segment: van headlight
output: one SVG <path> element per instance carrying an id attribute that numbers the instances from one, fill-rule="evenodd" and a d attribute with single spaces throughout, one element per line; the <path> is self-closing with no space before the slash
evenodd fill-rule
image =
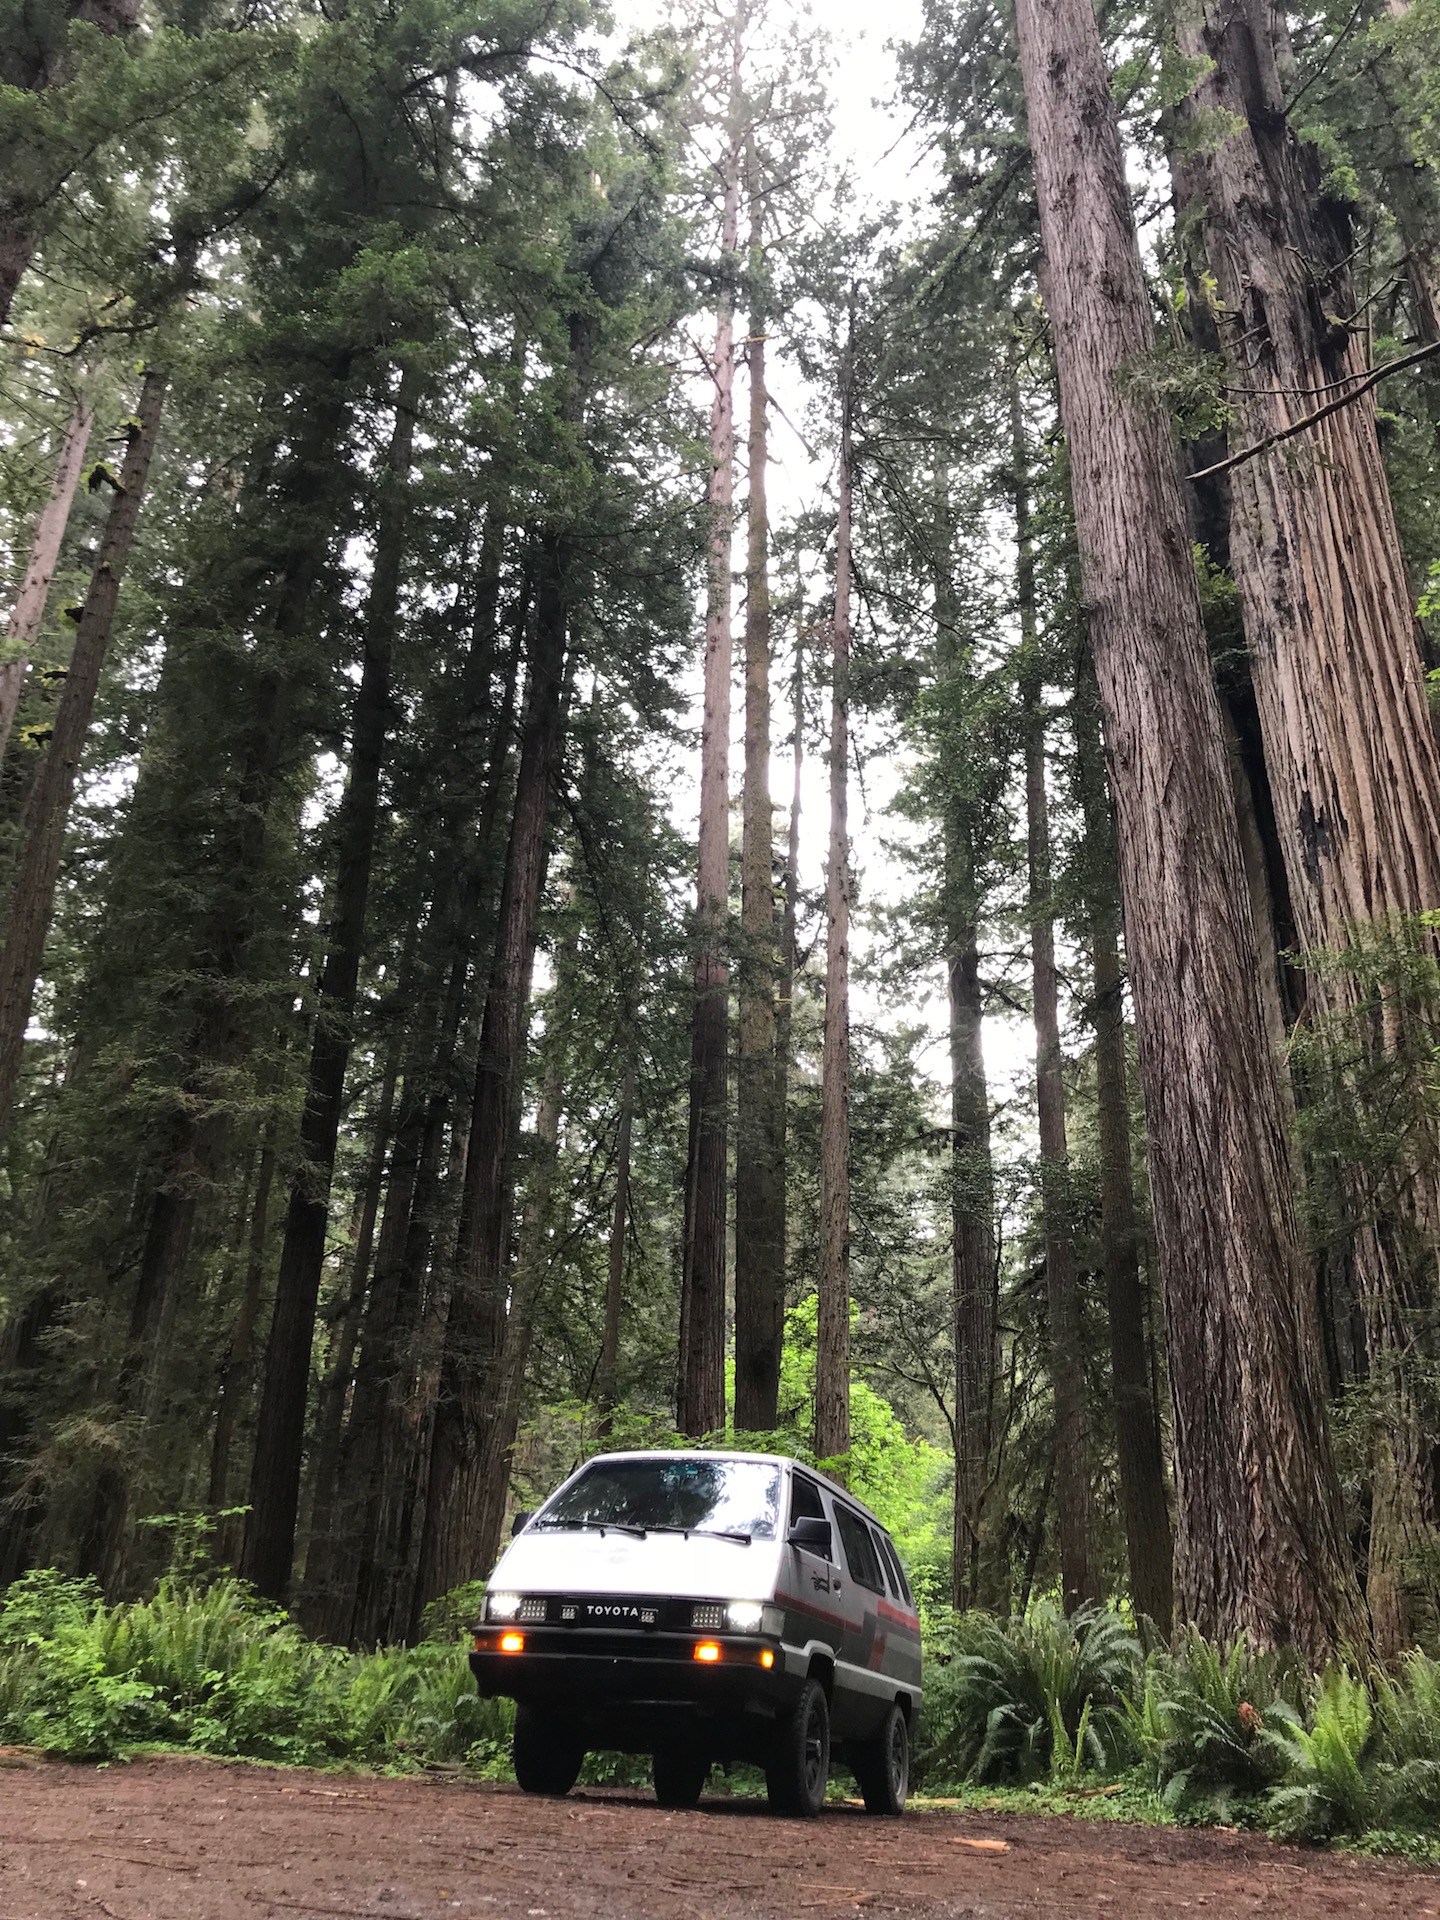
<path id="1" fill-rule="evenodd" d="M 519 1618 L 524 1598 L 519 1593 L 503 1592 L 493 1592 L 486 1595 L 485 1610 L 487 1620 L 497 1622 L 509 1622 Z"/>
<path id="2" fill-rule="evenodd" d="M 783 1611 L 778 1607 L 751 1600 L 737 1600 L 724 1604 L 724 1624 L 727 1630 L 740 1633 L 763 1633 L 778 1637 L 783 1623 Z"/>

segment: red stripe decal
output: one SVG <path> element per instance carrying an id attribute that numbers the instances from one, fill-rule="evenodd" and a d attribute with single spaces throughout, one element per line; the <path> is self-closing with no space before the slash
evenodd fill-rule
<path id="1" fill-rule="evenodd" d="M 779 1602 L 794 1608 L 838 1629 L 844 1630 L 848 1624 L 844 1616 L 838 1615 L 798 1596 L 780 1592 L 776 1597 Z"/>

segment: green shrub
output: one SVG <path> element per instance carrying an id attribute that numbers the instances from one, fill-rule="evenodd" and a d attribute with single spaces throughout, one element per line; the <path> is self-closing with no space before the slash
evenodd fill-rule
<path id="1" fill-rule="evenodd" d="M 1127 1718 L 1132 1740 L 1152 1768 L 1166 1805 L 1202 1817 L 1231 1818 L 1237 1799 L 1258 1798 L 1277 1782 L 1284 1769 L 1283 1755 L 1263 1735 L 1277 1702 L 1299 1702 L 1300 1677 L 1292 1655 L 1256 1652 L 1241 1640 L 1223 1655 L 1191 1629 L 1174 1655 L 1155 1655 L 1147 1668 L 1144 1687 L 1130 1700 Z"/>
<path id="2" fill-rule="evenodd" d="M 1284 1766 L 1284 1782 L 1271 1789 L 1266 1802 L 1266 1824 L 1282 1838 L 1324 1840 L 1337 1833 L 1359 1834 L 1375 1822 L 1379 1799 L 1375 1777 L 1364 1766 L 1372 1745 L 1375 1712 L 1368 1688 L 1344 1667 L 1331 1667 L 1315 1687 L 1308 1727 L 1297 1711 L 1286 1702 L 1277 1702 L 1262 1737 L 1280 1756 Z"/>
<path id="3" fill-rule="evenodd" d="M 508 1768 L 509 1706 L 478 1698 L 463 1646 L 453 1639 L 359 1655 L 310 1642 L 286 1614 L 260 1601 L 244 1583 L 227 1577 L 205 1587 L 168 1575 L 150 1599 L 106 1608 L 93 1582 L 67 1580 L 48 1572 L 28 1575 L 10 1587 L 0 1612 L 0 1738 L 22 1741 L 60 1756 L 100 1760 L 145 1743 L 163 1743 L 219 1755 L 313 1764 L 344 1758 L 382 1767 L 466 1763 L 492 1772 Z"/>
<path id="4" fill-rule="evenodd" d="M 1126 1749 L 1125 1695 L 1133 1688 L 1141 1667 L 1139 1644 L 1116 1614 L 1099 1608 L 1082 1608 L 1069 1618 L 1052 1602 L 1041 1602 L 1024 1618 L 1004 1623 L 979 1615 L 965 1616 L 948 1625 L 943 1643 L 932 1651 L 918 1771 L 929 1781 L 1032 1779 L 1053 1771 L 1066 1779 L 1087 1768 L 1112 1769 Z"/>
<path id="5" fill-rule="evenodd" d="M 1417 1650 L 1404 1657 L 1395 1676 L 1382 1676 L 1375 1682 L 1375 1713 L 1378 1750 L 1379 1804 L 1376 1816 L 1398 1828 L 1432 1826 L 1440 1811 L 1440 1662 Z"/>

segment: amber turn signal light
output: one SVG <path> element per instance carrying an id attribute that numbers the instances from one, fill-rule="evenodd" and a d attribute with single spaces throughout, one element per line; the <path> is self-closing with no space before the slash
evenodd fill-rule
<path id="1" fill-rule="evenodd" d="M 505 1653 L 518 1653 L 523 1652 L 525 1645 L 525 1636 L 520 1632 L 508 1631 L 500 1637 L 499 1646 L 501 1651 Z"/>
<path id="2" fill-rule="evenodd" d="M 760 1664 L 763 1668 L 768 1669 L 773 1668 L 775 1656 L 773 1650 L 769 1649 L 763 1649 L 760 1654 Z"/>
<path id="3" fill-rule="evenodd" d="M 698 1661 L 709 1664 L 717 1662 L 721 1659 L 721 1647 L 716 1641 L 702 1641 L 696 1643 L 693 1650 L 693 1657 Z"/>

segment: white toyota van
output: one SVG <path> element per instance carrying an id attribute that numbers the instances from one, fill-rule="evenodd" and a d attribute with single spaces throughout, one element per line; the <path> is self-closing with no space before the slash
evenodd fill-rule
<path id="1" fill-rule="evenodd" d="M 907 1800 L 910 1746 L 921 1704 L 920 1630 L 912 1596 L 893 1543 L 872 1512 L 844 1490 L 792 1459 L 759 1454 L 689 1451 L 616 1453 L 590 1459 L 534 1514 L 517 1516 L 515 1535 L 492 1574 L 470 1661 L 482 1693 L 516 1700 L 514 1759 L 518 1782 L 528 1793 L 565 1794 L 590 1748 L 650 1753 L 657 1798 L 671 1808 L 696 1804 L 713 1763 L 742 1759 L 764 1766 L 772 1808 L 811 1817 L 822 1807 L 833 1750 L 854 1774 L 870 1812 L 898 1815 Z"/>

